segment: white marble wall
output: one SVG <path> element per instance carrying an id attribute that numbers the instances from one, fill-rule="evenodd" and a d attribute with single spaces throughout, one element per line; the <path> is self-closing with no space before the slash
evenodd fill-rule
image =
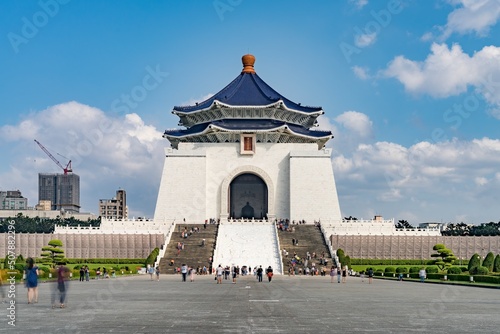
<path id="1" fill-rule="evenodd" d="M 278 218 L 308 219 L 340 219 L 340 212 L 329 151 L 318 150 L 316 144 L 291 144 L 257 143 L 254 155 L 239 155 L 240 143 L 179 143 L 179 150 L 166 149 L 166 156 L 155 214 L 155 221 L 175 219 L 176 223 L 185 218 L 187 223 L 199 223 L 208 218 L 218 218 L 228 213 L 227 203 L 228 191 L 227 186 L 234 177 L 247 171 L 257 174 L 263 178 L 271 189 L 269 201 L 269 215 Z"/>

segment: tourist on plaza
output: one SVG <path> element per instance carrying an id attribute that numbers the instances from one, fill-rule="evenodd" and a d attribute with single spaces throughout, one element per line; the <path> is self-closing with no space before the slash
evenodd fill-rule
<path id="1" fill-rule="evenodd" d="M 235 284 L 236 282 L 237 275 L 237 273 L 238 275 L 236 266 L 234 266 L 234 263 L 232 267 L 231 266 L 232 276 L 232 283 Z"/>
<path id="2" fill-rule="evenodd" d="M 79 272 L 79 281 L 82 282 L 84 281 L 85 273 L 85 266 L 81 266 Z"/>
<path id="3" fill-rule="evenodd" d="M 268 282 L 271 282 L 273 275 L 273 270 L 271 266 L 269 266 L 266 270 L 266 274 L 268 278 Z"/>
<path id="4" fill-rule="evenodd" d="M 341 283 L 341 279 L 342 273 L 340 262 L 339 265 L 337 268 L 337 277 L 338 283 Z"/>
<path id="5" fill-rule="evenodd" d="M 369 268 L 367 272 L 369 280 L 369 284 L 371 284 L 373 279 L 373 275 L 374 273 L 372 268 Z"/>
<path id="6" fill-rule="evenodd" d="M 100 268 L 99 266 L 96 270 L 96 280 L 98 280 L 100 276 L 101 272 L 100 273 Z"/>
<path id="7" fill-rule="evenodd" d="M 186 264 L 182 264 L 181 268 L 182 280 L 184 282 L 186 282 L 186 279 L 188 271 L 188 266 Z"/>
<path id="8" fill-rule="evenodd" d="M 419 272 L 420 281 L 423 283 L 424 283 L 426 276 L 426 272 L 425 268 L 422 267 L 420 271 Z"/>
<path id="9" fill-rule="evenodd" d="M 348 267 L 346 266 L 345 265 L 342 271 L 342 283 L 346 283 L 347 277 Z"/>
<path id="10" fill-rule="evenodd" d="M 85 267 L 85 278 L 87 282 L 90 281 L 90 270 L 87 264 Z"/>
<path id="11" fill-rule="evenodd" d="M 28 292 L 28 304 L 38 303 L 38 274 L 39 276 L 38 266 L 35 265 L 33 258 L 29 257 L 27 261 L 27 265 L 25 269 L 26 285 Z"/>
<path id="12" fill-rule="evenodd" d="M 194 268 L 190 268 L 189 271 L 190 278 L 190 282 L 194 282 L 194 277 L 196 270 Z"/>
<path id="13" fill-rule="evenodd" d="M 260 265 L 256 272 L 257 272 L 257 274 L 258 282 L 262 282 L 263 270 L 262 265 Z"/>
<path id="14" fill-rule="evenodd" d="M 160 269 L 158 264 L 155 269 L 155 270 L 157 281 L 159 281 L 160 273 Z"/>
<path id="15" fill-rule="evenodd" d="M 148 265 L 148 273 L 150 276 L 150 280 L 153 280 L 153 275 L 155 271 L 153 266 Z"/>
<path id="16" fill-rule="evenodd" d="M 330 271 L 331 283 L 333 283 L 336 275 L 337 275 L 336 270 L 337 269 L 333 266 L 332 266 Z"/>
<path id="17" fill-rule="evenodd" d="M 216 276 L 217 284 L 222 284 L 222 278 L 224 270 L 221 265 L 220 263 L 219 265 L 216 269 Z"/>
<path id="18" fill-rule="evenodd" d="M 59 307 L 64 309 L 65 305 L 65 300 L 68 288 L 68 281 L 70 270 L 64 265 L 66 264 L 60 261 L 57 271 L 57 283 L 54 288 L 51 299 L 52 308 L 56 308 L 55 301 L 59 293 L 59 300 L 60 304 Z"/>

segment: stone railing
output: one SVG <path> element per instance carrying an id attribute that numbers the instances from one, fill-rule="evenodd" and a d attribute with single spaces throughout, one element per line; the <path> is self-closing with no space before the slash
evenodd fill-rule
<path id="1" fill-rule="evenodd" d="M 280 274 L 284 275 L 284 269 L 282 255 L 280 243 L 279 239 L 278 230 L 276 224 L 274 224 L 274 229 L 275 237 L 277 248 L 279 263 L 280 267 L 279 270 Z"/>

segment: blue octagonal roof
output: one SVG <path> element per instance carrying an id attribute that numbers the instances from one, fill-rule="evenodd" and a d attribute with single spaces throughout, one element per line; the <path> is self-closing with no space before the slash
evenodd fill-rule
<path id="1" fill-rule="evenodd" d="M 302 112 L 310 113 L 322 111 L 322 107 L 316 107 L 302 106 L 286 98 L 277 92 L 266 83 L 254 72 L 243 72 L 223 89 L 208 99 L 193 106 L 175 106 L 173 110 L 186 113 L 193 112 L 209 108 L 215 100 L 227 105 L 236 106 L 265 106 L 276 102 L 282 100 L 287 108 Z"/>

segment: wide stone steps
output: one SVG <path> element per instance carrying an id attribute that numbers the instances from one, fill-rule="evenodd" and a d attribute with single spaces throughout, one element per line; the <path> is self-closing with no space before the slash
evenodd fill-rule
<path id="1" fill-rule="evenodd" d="M 317 268 L 321 267 L 319 261 L 322 253 L 324 252 L 325 257 L 328 261 L 328 267 L 332 266 L 332 259 L 320 228 L 314 225 L 289 225 L 294 228 L 294 232 L 291 232 L 278 230 L 278 234 L 280 241 L 281 250 L 285 249 L 288 253 L 288 258 L 283 256 L 283 265 L 286 273 L 289 266 L 289 262 L 292 258 L 295 251 L 301 259 L 305 260 L 308 251 L 311 255 L 316 252 L 316 259 L 312 259 L 308 261 L 308 267 L 311 267 L 311 263 L 314 262 Z M 294 245 L 292 239 L 298 239 L 299 241 L 298 245 Z M 303 267 L 303 265 L 299 265 L 299 267 Z"/>
<path id="2" fill-rule="evenodd" d="M 175 267 L 179 267 L 184 263 L 193 268 L 201 267 L 205 266 L 209 269 L 209 258 L 213 256 L 213 254 L 218 227 L 218 225 L 212 224 L 207 224 L 205 229 L 203 224 L 179 224 L 175 226 L 175 232 L 173 233 L 164 256 L 160 261 L 160 272 L 163 274 L 175 274 Z M 189 232 L 192 227 L 199 227 L 199 232 L 195 232 L 186 238 L 181 238 L 181 234 L 186 228 Z M 184 243 L 184 249 L 178 254 L 177 249 L 178 242 Z M 174 266 L 169 265 L 172 258 L 174 261 Z M 202 240 L 205 239 L 205 245 L 202 247 Z"/>

